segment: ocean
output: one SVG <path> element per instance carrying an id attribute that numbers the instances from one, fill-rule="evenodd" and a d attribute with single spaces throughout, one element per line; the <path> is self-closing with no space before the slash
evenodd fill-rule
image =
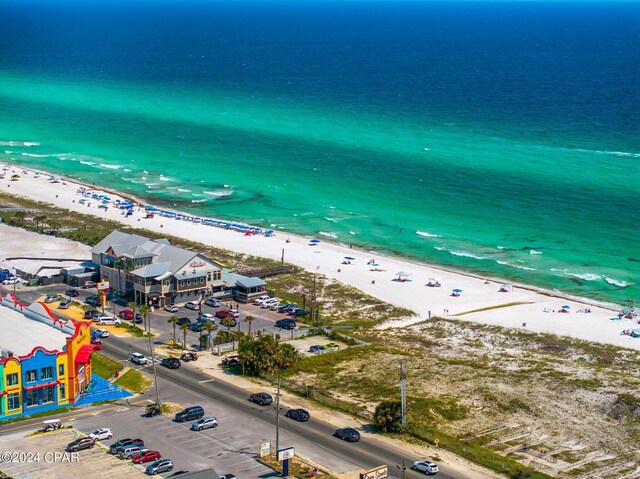
<path id="1" fill-rule="evenodd" d="M 279 235 L 294 233 L 355 246 L 587 298 L 626 305 L 640 295 L 640 3 L 591 2 L 215 1 L 66 1 L 0 0 L 0 160 L 55 172 L 134 195 L 156 205 L 273 228 Z"/>

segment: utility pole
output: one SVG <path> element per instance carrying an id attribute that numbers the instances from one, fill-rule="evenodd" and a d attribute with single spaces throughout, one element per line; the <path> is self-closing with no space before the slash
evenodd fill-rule
<path id="1" fill-rule="evenodd" d="M 281 260 L 281 266 L 284 267 L 284 260 L 285 254 L 285 250 L 283 247 L 282 251 Z"/>
<path id="2" fill-rule="evenodd" d="M 406 428 L 406 374 L 407 370 L 404 367 L 404 360 L 400 360 L 400 381 L 401 403 L 401 423 L 403 428 Z"/>
<path id="3" fill-rule="evenodd" d="M 276 398 L 276 454 L 279 449 L 279 414 L 280 406 L 279 408 L 280 396 L 281 377 L 282 376 L 278 375 L 277 387 Z"/>
<path id="4" fill-rule="evenodd" d="M 152 345 L 151 336 L 150 334 L 148 337 L 150 353 L 152 362 L 152 366 L 154 378 L 155 387 L 156 395 L 156 404 L 160 405 L 161 403 L 159 393 L 158 381 L 157 378 L 156 365 L 154 357 L 154 353 Z"/>

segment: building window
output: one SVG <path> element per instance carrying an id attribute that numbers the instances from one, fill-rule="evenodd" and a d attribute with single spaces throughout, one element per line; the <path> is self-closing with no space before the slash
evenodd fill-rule
<path id="1" fill-rule="evenodd" d="M 66 384 L 64 383 L 62 383 L 59 385 L 59 389 L 60 399 L 65 399 L 66 397 Z"/>
<path id="2" fill-rule="evenodd" d="M 65 375 L 64 368 L 64 364 L 59 364 L 58 367 L 58 376 L 63 376 Z"/>
<path id="3" fill-rule="evenodd" d="M 26 392 L 26 406 L 28 407 L 37 406 L 38 404 L 38 391 L 36 390 L 31 390 Z"/>
<path id="4" fill-rule="evenodd" d="M 11 386 L 19 384 L 18 383 L 18 374 L 16 373 L 11 373 L 6 376 L 6 382 L 7 386 Z"/>
<path id="5" fill-rule="evenodd" d="M 191 280 L 190 279 L 188 280 L 187 281 L 186 283 L 188 287 L 189 286 L 191 285 Z"/>
<path id="6" fill-rule="evenodd" d="M 29 370 L 27 371 L 26 372 L 26 382 L 35 382 L 37 379 L 37 371 L 35 370 Z"/>
<path id="7" fill-rule="evenodd" d="M 170 286 L 171 282 L 171 280 L 169 279 L 165 281 L 165 286 Z"/>
<path id="8" fill-rule="evenodd" d="M 205 278 L 203 277 L 200 278 L 200 282 L 201 284 L 205 283 Z"/>
<path id="9" fill-rule="evenodd" d="M 211 281 L 212 276 L 210 271 L 209 273 L 208 271 L 207 276 L 207 280 L 210 281 Z"/>
<path id="10" fill-rule="evenodd" d="M 43 403 L 47 403 L 54 402 L 54 393 L 55 387 L 53 386 L 48 386 L 50 387 L 43 388 L 43 397 L 42 399 Z"/>
<path id="11" fill-rule="evenodd" d="M 50 379 L 54 378 L 53 377 L 53 368 L 51 367 L 46 367 L 41 369 L 41 380 Z"/>
<path id="12" fill-rule="evenodd" d="M 184 287 L 184 280 L 180 280 L 180 287 Z"/>
<path id="13" fill-rule="evenodd" d="M 9 411 L 14 410 L 20 409 L 20 393 L 15 393 L 11 394 L 7 395 L 8 402 L 8 406 L 7 406 Z"/>

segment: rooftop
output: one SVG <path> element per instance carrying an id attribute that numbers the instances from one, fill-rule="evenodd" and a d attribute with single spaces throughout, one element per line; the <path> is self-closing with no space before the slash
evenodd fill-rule
<path id="1" fill-rule="evenodd" d="M 29 354 L 35 347 L 40 346 L 48 350 L 55 350 L 62 351 L 66 344 L 67 334 L 43 323 L 30 319 L 21 313 L 13 310 L 7 307 L 0 307 L 0 340 L 0 350 L 5 351 L 11 351 L 14 356 L 21 356 Z"/>

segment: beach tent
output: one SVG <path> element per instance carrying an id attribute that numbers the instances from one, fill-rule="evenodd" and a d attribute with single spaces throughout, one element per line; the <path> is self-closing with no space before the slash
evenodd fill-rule
<path id="1" fill-rule="evenodd" d="M 435 287 L 440 286 L 440 283 L 438 278 L 429 278 L 426 285 L 428 286 Z"/>
<path id="2" fill-rule="evenodd" d="M 509 284 L 503 284 L 500 289 L 499 291 L 502 292 L 511 292 L 513 288 L 513 286 Z"/>
<path id="3" fill-rule="evenodd" d="M 456 297 L 461 296 L 462 290 L 460 289 L 453 289 L 452 294 L 452 296 Z"/>

